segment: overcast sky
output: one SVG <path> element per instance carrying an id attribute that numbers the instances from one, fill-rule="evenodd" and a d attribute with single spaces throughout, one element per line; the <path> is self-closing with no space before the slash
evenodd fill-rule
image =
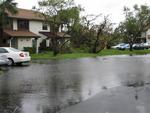
<path id="1" fill-rule="evenodd" d="M 150 0 L 75 0 L 76 4 L 80 4 L 85 10 L 85 14 L 99 14 L 101 13 L 105 15 L 110 15 L 111 21 L 114 23 L 118 23 L 122 20 L 123 20 L 124 17 L 123 12 L 123 7 L 126 6 L 130 7 L 130 8 L 134 7 L 132 6 L 136 4 L 140 5 L 143 4 L 145 5 L 146 4 L 150 6 Z M 14 0 L 18 3 L 18 7 L 22 8 L 31 9 L 32 7 L 32 6 L 36 5 L 38 0 Z"/>

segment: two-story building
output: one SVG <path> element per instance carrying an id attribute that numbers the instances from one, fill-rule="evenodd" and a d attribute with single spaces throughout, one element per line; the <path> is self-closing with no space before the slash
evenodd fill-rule
<path id="1" fill-rule="evenodd" d="M 23 47 L 31 47 L 36 46 L 37 50 L 36 50 L 38 53 L 38 48 L 40 43 L 42 40 L 48 38 L 40 33 L 38 32 L 50 32 L 50 28 L 46 23 L 45 25 L 44 19 L 41 15 L 40 17 L 40 13 L 35 12 L 35 11 L 23 9 L 19 9 L 18 7 L 18 13 L 15 15 L 11 15 L 13 14 L 8 13 L 8 18 L 9 16 L 10 21 L 6 27 L 5 26 L 4 33 L 4 37 L 5 37 L 2 41 L 3 44 L 1 45 L 9 46 L 22 50 L 25 48 Z"/>
<path id="2" fill-rule="evenodd" d="M 146 31 L 141 34 L 141 38 L 145 39 L 145 42 L 150 43 L 150 29 L 147 29 Z"/>
<path id="3" fill-rule="evenodd" d="M 3 38 L 0 44 L 2 46 L 8 46 L 16 48 L 22 50 L 24 50 L 24 47 L 34 47 L 36 48 L 36 52 L 38 53 L 38 49 L 43 39 L 46 39 L 46 44 L 47 48 L 49 46 L 51 37 L 52 37 L 52 33 L 50 31 L 50 26 L 49 26 L 45 23 L 44 18 L 41 14 L 32 10 L 22 9 L 18 8 L 18 13 L 15 15 L 9 14 L 8 12 L 8 18 L 9 16 L 10 20 L 7 26 L 5 27 L 4 32 L 4 40 Z M 59 38 L 65 37 L 69 38 L 70 36 L 66 34 L 59 32 L 57 33 L 57 37 L 61 37 Z"/>

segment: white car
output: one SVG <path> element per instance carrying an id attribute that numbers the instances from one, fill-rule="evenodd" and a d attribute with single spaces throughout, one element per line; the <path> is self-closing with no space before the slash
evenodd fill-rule
<path id="1" fill-rule="evenodd" d="M 30 62 L 31 58 L 29 55 L 29 52 L 20 51 L 20 50 L 10 47 L 0 47 L 0 56 L 6 56 L 8 60 L 8 65 L 19 64 L 21 64 L 25 62 Z"/>
<path id="2" fill-rule="evenodd" d="M 5 56 L 0 56 L 0 66 L 3 65 L 7 65 L 9 61 L 7 58 L 7 56 L 3 55 Z"/>
<path id="3" fill-rule="evenodd" d="M 117 49 L 123 50 L 131 48 L 130 47 L 130 45 L 129 44 L 125 44 L 121 46 Z"/>
<path id="4" fill-rule="evenodd" d="M 150 43 L 142 43 L 142 44 L 144 48 L 145 49 L 149 49 L 150 47 Z"/>
<path id="5" fill-rule="evenodd" d="M 115 45 L 117 46 L 112 46 L 113 49 L 118 49 L 123 46 L 125 45 L 125 43 L 121 43 L 119 44 Z"/>
<path id="6" fill-rule="evenodd" d="M 115 46 L 112 46 L 113 49 L 117 49 L 122 50 L 129 49 L 130 48 L 129 44 L 123 43 L 119 44 Z"/>

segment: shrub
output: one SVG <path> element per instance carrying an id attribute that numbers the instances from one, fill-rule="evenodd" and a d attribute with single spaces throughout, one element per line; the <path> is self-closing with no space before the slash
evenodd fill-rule
<path id="1" fill-rule="evenodd" d="M 65 47 L 61 48 L 60 52 L 61 54 L 66 53 L 73 53 L 73 49 L 72 48 L 68 46 L 63 46 Z"/>
<path id="2" fill-rule="evenodd" d="M 39 47 L 39 53 L 44 53 L 48 51 L 51 51 L 51 48 L 49 47 L 43 48 Z"/>
<path id="3" fill-rule="evenodd" d="M 31 54 L 36 53 L 36 48 L 32 47 L 24 47 L 24 51 L 26 51 L 30 53 Z"/>

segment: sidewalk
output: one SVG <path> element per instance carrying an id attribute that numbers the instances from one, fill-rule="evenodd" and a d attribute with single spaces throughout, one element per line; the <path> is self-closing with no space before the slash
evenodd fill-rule
<path id="1" fill-rule="evenodd" d="M 134 88 L 130 87 L 131 88 L 125 87 L 118 87 L 109 90 L 109 89 L 101 93 L 90 99 L 73 106 L 67 108 L 59 112 L 62 113 L 150 113 L 150 87 L 146 87 L 141 89 L 137 94 L 139 95 L 137 96 L 136 97 L 136 93 Z"/>

